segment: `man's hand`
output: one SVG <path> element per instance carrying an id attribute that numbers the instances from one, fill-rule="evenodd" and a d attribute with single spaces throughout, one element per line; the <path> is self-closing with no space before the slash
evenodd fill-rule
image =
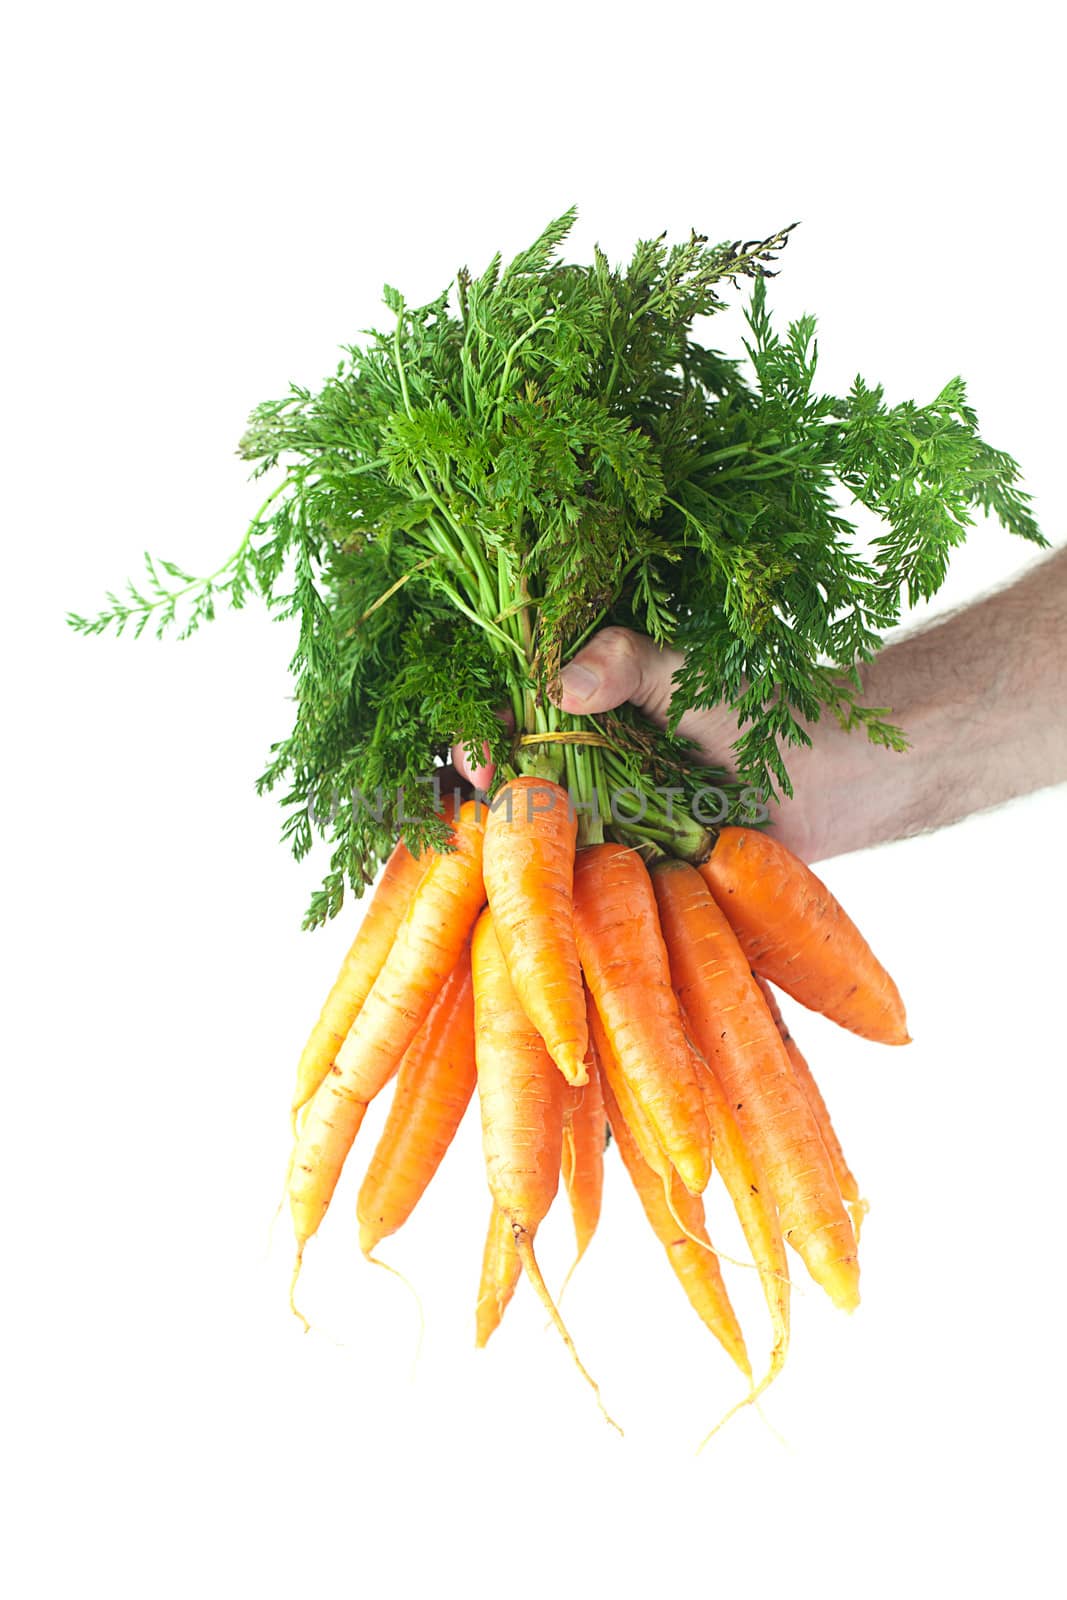
<path id="1" fill-rule="evenodd" d="M 936 828 L 1042 787 L 1067 781 L 1067 548 L 1034 565 L 1011 585 L 929 627 L 910 632 L 880 653 L 863 674 L 864 702 L 886 709 L 911 742 L 902 754 L 871 745 L 860 731 L 844 733 L 831 717 L 807 728 L 812 744 L 783 751 L 795 795 L 771 808 L 777 836 L 805 861 L 814 861 Z M 627 629 L 610 627 L 597 634 L 562 671 L 560 708 L 572 714 L 597 714 L 629 701 L 655 723 L 664 726 L 680 656 Z M 739 728 L 728 708 L 684 714 L 678 731 L 696 744 L 707 763 L 727 768 Z M 491 778 L 491 768 L 470 769 L 459 748 L 454 758 L 459 771 L 483 788 Z"/>
<path id="2" fill-rule="evenodd" d="M 591 715 L 611 710 L 626 702 L 634 705 L 652 722 L 665 727 L 673 686 L 673 676 L 684 660 L 680 652 L 661 649 L 645 636 L 620 627 L 605 627 L 561 671 L 559 709 L 575 715 Z M 738 736 L 737 720 L 726 708 L 683 714 L 677 731 L 697 746 L 699 758 L 715 766 L 729 769 L 731 748 Z M 773 807 L 777 836 L 804 859 L 811 859 L 811 840 L 797 799 Z M 485 788 L 492 779 L 492 766 L 471 767 L 458 745 L 452 753 L 457 769 L 479 787 Z"/>

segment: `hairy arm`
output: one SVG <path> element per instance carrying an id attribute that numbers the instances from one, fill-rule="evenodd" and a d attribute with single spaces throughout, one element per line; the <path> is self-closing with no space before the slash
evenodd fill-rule
<path id="1" fill-rule="evenodd" d="M 909 739 L 909 748 L 900 754 L 875 747 L 859 735 L 843 735 L 837 727 L 813 730 L 813 746 L 795 755 L 796 781 L 809 859 L 819 859 L 939 828 L 1034 790 L 1067 780 L 1067 548 L 1042 561 L 1014 583 L 889 645 L 863 674 L 866 702 L 888 708 Z"/>
<path id="2" fill-rule="evenodd" d="M 830 719 L 808 728 L 813 744 L 786 753 L 795 795 L 773 809 L 777 835 L 805 860 L 814 861 L 935 829 L 1034 790 L 1067 780 L 1067 547 L 1046 558 L 1012 584 L 889 645 L 864 672 L 864 700 L 887 709 L 911 742 L 905 753 L 870 745 L 861 732 L 845 733 Z M 591 640 L 562 674 L 562 708 L 575 713 L 597 713 L 631 700 L 656 722 L 665 722 L 679 654 L 658 649 L 650 640 L 622 628 L 606 628 Z M 679 732 L 698 743 L 710 762 L 723 763 L 737 735 L 736 720 L 723 708 L 683 716 Z"/>

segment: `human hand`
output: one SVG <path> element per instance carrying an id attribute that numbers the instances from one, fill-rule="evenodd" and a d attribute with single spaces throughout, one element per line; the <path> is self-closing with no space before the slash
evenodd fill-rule
<path id="1" fill-rule="evenodd" d="M 598 632 L 563 669 L 560 678 L 559 709 L 574 715 L 595 715 L 629 702 L 659 727 L 666 726 L 674 675 L 684 662 L 681 652 L 658 647 L 648 637 L 614 625 Z M 804 809 L 803 796 L 811 790 L 805 775 L 813 752 L 801 747 L 789 751 L 787 762 L 794 785 L 794 798 L 771 805 L 771 811 L 777 837 L 804 860 L 820 859 L 820 842 Z M 727 707 L 685 712 L 676 730 L 696 746 L 695 758 L 719 767 L 728 767 L 731 749 L 738 736 L 737 718 Z M 493 767 L 487 764 L 472 767 L 459 745 L 452 750 L 455 768 L 478 788 L 486 788 L 492 779 Z"/>

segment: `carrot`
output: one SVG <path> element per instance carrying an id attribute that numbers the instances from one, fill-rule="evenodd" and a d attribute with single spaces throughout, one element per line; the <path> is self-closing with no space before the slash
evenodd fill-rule
<path id="1" fill-rule="evenodd" d="M 858 1303 L 858 1265 L 853 1234 L 814 1117 L 793 1075 L 786 1051 L 734 934 L 697 871 L 682 861 L 662 860 L 654 867 L 653 880 L 676 989 L 697 1045 L 720 1082 L 776 1203 L 785 1239 L 798 1251 L 809 1271 L 839 1307 L 850 1310 Z"/>
<path id="2" fill-rule="evenodd" d="M 572 901 L 577 820 L 566 791 L 554 782 L 522 775 L 504 786 L 494 802 L 486 825 L 483 869 L 488 900 L 511 980 L 528 1017 L 540 1033 L 554 1061 L 569 1083 L 584 1084 L 588 1036 L 580 969 L 573 924 Z"/>
<path id="3" fill-rule="evenodd" d="M 850 1168 L 830 1117 L 829 1111 L 809 1066 L 783 1018 L 773 990 L 765 980 L 757 976 L 757 982 L 784 1043 L 796 1078 L 814 1115 L 842 1197 L 851 1216 L 857 1243 L 863 1218 L 869 1208 L 867 1202 L 861 1197 L 857 1182 Z"/>
<path id="4" fill-rule="evenodd" d="M 805 1005 L 865 1038 L 897 1045 L 910 1042 L 903 1003 L 897 987 L 832 894 L 810 869 L 768 833 L 736 827 L 723 827 L 708 861 L 700 869 L 706 884 L 736 934 L 751 968 Z"/>
<path id="5" fill-rule="evenodd" d="M 580 959 L 605 1032 L 630 1091 L 651 1124 L 658 1143 L 692 1194 L 702 1192 L 710 1176 L 710 1136 L 702 1098 L 682 1025 L 648 871 L 637 854 L 613 843 L 584 848 L 576 858 L 574 903 L 575 927 Z"/>
<path id="6" fill-rule="evenodd" d="M 476 1312 L 476 1347 L 484 1348 L 492 1334 L 497 1328 L 512 1297 L 522 1269 L 511 1224 L 506 1216 L 494 1202 L 485 1244 Z"/>
<path id="7" fill-rule="evenodd" d="M 759 1272 L 774 1338 L 768 1373 L 755 1392 L 761 1393 L 783 1368 L 790 1343 L 790 1287 L 787 1258 L 776 1209 L 767 1183 L 743 1137 L 720 1084 L 699 1052 L 693 1051 L 699 1066 L 699 1077 L 713 1141 L 714 1163 L 732 1202 L 754 1262 Z"/>
<path id="8" fill-rule="evenodd" d="M 622 1071 L 615 1051 L 608 1037 L 595 1003 L 590 1000 L 588 1012 L 592 1047 L 596 1059 L 604 1093 L 610 1088 L 612 1098 L 626 1122 L 643 1161 L 659 1178 L 667 1192 L 675 1170 L 661 1147 L 650 1119 L 634 1095 Z"/>
<path id="9" fill-rule="evenodd" d="M 773 1198 L 729 1108 L 722 1089 L 699 1052 L 689 1042 L 690 1025 L 682 1007 L 682 1018 L 693 1068 L 702 1093 L 711 1136 L 714 1162 L 732 1201 L 760 1277 L 775 1337 L 768 1372 L 753 1394 L 761 1393 L 782 1369 L 788 1349 L 790 1285 L 785 1250 Z M 631 1094 L 606 1036 L 595 1005 L 590 1001 L 589 1014 L 592 1041 L 606 1097 L 609 1089 L 644 1165 L 658 1178 L 663 1202 L 674 1221 L 675 1232 L 685 1234 L 688 1225 L 677 1203 L 680 1192 L 675 1173 L 657 1142 L 652 1127 Z M 699 1247 L 714 1248 L 704 1230 L 690 1236 Z"/>
<path id="10" fill-rule="evenodd" d="M 646 1163 L 608 1084 L 605 1080 L 603 1096 L 614 1140 L 655 1235 L 664 1247 L 671 1266 L 695 1311 L 749 1381 L 753 1377 L 741 1330 L 723 1282 L 720 1266 L 705 1229 L 703 1201 L 687 1192 L 675 1174 L 671 1175 L 673 1191 L 669 1206 L 661 1177 Z M 685 1232 L 680 1231 L 678 1218 L 684 1224 Z"/>
<path id="11" fill-rule="evenodd" d="M 428 1186 L 460 1124 L 475 1086 L 473 1000 L 469 950 L 465 950 L 442 988 L 424 1024 L 404 1055 L 390 1112 L 359 1193 L 357 1205 L 361 1250 L 368 1255 L 382 1239 L 402 1226 Z"/>
<path id="12" fill-rule="evenodd" d="M 577 1245 L 576 1265 L 583 1255 L 596 1230 L 601 1210 L 603 1182 L 603 1159 L 606 1140 L 607 1125 L 599 1071 L 590 1045 L 590 1063 L 587 1083 L 583 1086 L 568 1087 L 565 1092 L 561 1172 L 570 1203 Z"/>
<path id="13" fill-rule="evenodd" d="M 314 1234 L 325 1214 L 346 1157 L 363 1120 L 367 1105 L 396 1072 L 402 1057 L 426 1017 L 442 985 L 459 960 L 485 896 L 481 870 L 484 818 L 481 808 L 471 801 L 463 805 L 453 832 L 454 849 L 433 857 L 420 881 L 383 966 L 330 1071 L 311 1103 L 294 1151 L 289 1180 L 290 1207 L 299 1248 Z"/>
<path id="14" fill-rule="evenodd" d="M 382 966 L 415 889 L 429 863 L 429 853 L 414 859 L 401 839 L 390 856 L 352 944 L 300 1057 L 291 1108 L 294 1120 L 304 1105 L 310 1100 L 329 1071 L 344 1040 Z"/>
<path id="15" fill-rule="evenodd" d="M 477 1071 L 486 1169 L 493 1200 L 510 1225 L 521 1265 L 578 1367 L 599 1398 L 599 1388 L 581 1363 L 570 1335 L 543 1280 L 533 1249 L 534 1237 L 555 1196 L 559 1181 L 562 1147 L 564 1081 L 519 1000 L 509 975 L 490 910 L 480 916 L 472 941 Z"/>
<path id="16" fill-rule="evenodd" d="M 594 1003 L 590 1000 L 589 1013 L 592 1042 L 605 1091 L 610 1087 L 613 1099 L 628 1127 L 633 1141 L 645 1164 L 659 1179 L 666 1206 L 673 1217 L 678 1233 L 687 1232 L 684 1217 L 674 1203 L 678 1174 L 659 1144 L 649 1118 L 633 1094 L 620 1068 L 617 1056 L 605 1032 L 602 1021 Z M 704 1064 L 686 1039 L 695 1080 L 704 1072 Z M 694 1235 L 694 1241 L 709 1249 L 716 1250 L 712 1243 Z"/>
<path id="17" fill-rule="evenodd" d="M 501 951 L 492 914 L 487 909 L 478 920 L 472 941 L 477 1079 L 487 1173 L 494 1199 L 518 1232 L 533 1236 L 557 1193 L 561 1162 L 564 1082 L 554 1068 L 542 1040 L 518 1001 Z"/>

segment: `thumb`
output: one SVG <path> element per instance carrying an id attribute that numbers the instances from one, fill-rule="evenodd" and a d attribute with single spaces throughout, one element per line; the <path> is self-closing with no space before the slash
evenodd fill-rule
<path id="1" fill-rule="evenodd" d="M 684 657 L 679 652 L 658 647 L 648 638 L 625 628 L 612 626 L 603 629 L 561 670 L 558 703 L 563 711 L 576 715 L 594 714 L 613 709 L 625 702 L 631 702 L 658 724 L 665 724 L 672 694 L 674 673 L 682 666 Z"/>

